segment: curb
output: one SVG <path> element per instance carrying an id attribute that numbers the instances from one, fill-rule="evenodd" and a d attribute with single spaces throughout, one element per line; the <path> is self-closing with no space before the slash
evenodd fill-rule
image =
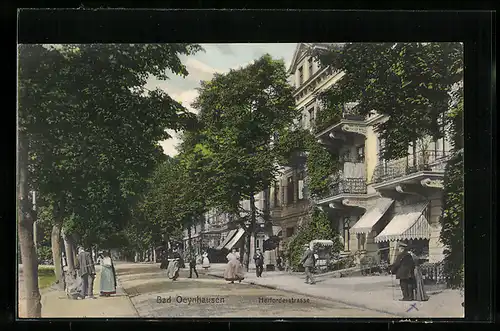
<path id="1" fill-rule="evenodd" d="M 138 311 L 134 304 L 133 304 L 131 300 L 131 296 L 127 290 L 122 285 L 122 283 L 118 276 L 116 274 L 116 287 L 121 289 L 127 298 L 128 301 L 131 307 L 132 307 L 136 314 L 137 315 L 135 316 L 140 318 L 141 316 Z"/>
<path id="2" fill-rule="evenodd" d="M 368 310 L 391 315 L 397 317 L 411 317 L 407 315 L 396 314 L 393 312 L 377 309 L 372 308 L 365 305 L 359 304 L 355 304 L 341 300 L 336 299 L 332 299 L 331 297 L 322 296 L 318 295 L 313 295 L 298 291 L 280 287 L 272 285 L 260 284 L 250 281 L 242 280 L 242 283 L 245 283 L 265 288 L 287 292 L 302 295 L 306 295 L 315 298 L 327 301 L 341 303 L 352 307 L 365 309 Z M 206 274 L 217 278 L 224 278 L 223 276 L 212 274 Z"/>

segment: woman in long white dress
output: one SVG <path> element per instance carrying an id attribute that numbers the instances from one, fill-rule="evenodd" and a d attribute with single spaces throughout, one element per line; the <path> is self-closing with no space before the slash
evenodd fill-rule
<path id="1" fill-rule="evenodd" d="M 100 290 L 100 295 L 109 297 L 111 295 L 116 293 L 116 275 L 113 263 L 109 252 L 104 252 L 103 257 L 101 261 L 101 267 Z"/>
<path id="2" fill-rule="evenodd" d="M 233 284 L 236 280 L 240 282 L 244 279 L 243 269 L 240 260 L 240 255 L 238 251 L 237 253 L 237 250 L 233 248 L 232 251 L 226 257 L 228 261 L 224 274 L 224 280 L 229 281 Z"/>
<path id="3" fill-rule="evenodd" d="M 210 262 L 208 257 L 208 253 L 206 252 L 204 252 L 202 256 L 202 266 L 205 270 L 206 271 L 207 271 L 209 267 L 210 269 Z"/>

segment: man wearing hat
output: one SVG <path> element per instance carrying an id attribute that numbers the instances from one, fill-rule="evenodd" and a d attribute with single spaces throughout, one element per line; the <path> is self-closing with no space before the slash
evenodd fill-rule
<path id="1" fill-rule="evenodd" d="M 310 249 L 308 244 L 304 244 L 304 252 L 301 260 L 301 264 L 304 266 L 305 270 L 306 277 L 305 281 L 306 283 L 315 284 L 315 282 L 312 273 L 313 270 L 315 265 L 315 259 L 314 252 Z"/>
<path id="2" fill-rule="evenodd" d="M 403 297 L 401 301 L 413 301 L 413 291 L 414 273 L 415 263 L 410 253 L 406 244 L 400 242 L 398 245 L 399 253 L 391 267 L 391 273 L 396 275 L 396 279 L 400 279 L 400 284 Z"/>

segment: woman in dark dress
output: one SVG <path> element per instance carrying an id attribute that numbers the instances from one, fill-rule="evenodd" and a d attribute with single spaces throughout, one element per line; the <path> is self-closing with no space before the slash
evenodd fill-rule
<path id="1" fill-rule="evenodd" d="M 429 298 L 427 294 L 426 293 L 422 274 L 420 264 L 420 262 L 418 258 L 414 252 L 410 250 L 409 252 L 413 259 L 415 264 L 414 273 L 413 296 L 414 300 L 419 301 L 427 301 Z"/>

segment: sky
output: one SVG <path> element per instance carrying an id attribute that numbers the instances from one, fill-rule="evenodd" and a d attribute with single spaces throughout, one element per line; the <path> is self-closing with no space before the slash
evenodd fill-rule
<path id="1" fill-rule="evenodd" d="M 146 88 L 150 89 L 159 88 L 163 90 L 189 110 L 195 112 L 191 107 L 191 104 L 197 96 L 196 88 L 198 88 L 201 80 L 210 80 L 214 73 L 223 73 L 227 72 L 231 69 L 235 69 L 246 66 L 268 52 L 274 59 L 284 59 L 287 70 L 290 65 L 297 43 L 253 44 L 248 43 L 246 44 L 201 44 L 205 51 L 189 56 L 181 56 L 181 60 L 187 68 L 189 74 L 185 79 L 172 73 L 167 81 L 161 81 L 152 76 L 148 81 Z M 172 156 L 177 154 L 176 147 L 180 141 L 174 131 L 168 131 L 173 138 L 160 142 L 165 154 Z"/>

